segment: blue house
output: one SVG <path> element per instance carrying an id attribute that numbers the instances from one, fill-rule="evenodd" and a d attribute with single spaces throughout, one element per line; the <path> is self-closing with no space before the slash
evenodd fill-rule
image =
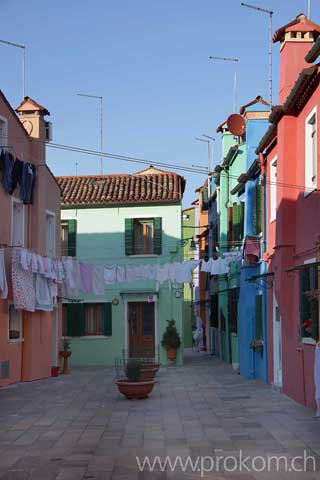
<path id="1" fill-rule="evenodd" d="M 269 106 L 260 96 L 253 101 L 242 107 L 240 111 L 246 121 L 246 171 L 238 178 L 238 182 L 231 193 L 238 193 L 239 199 L 244 199 L 245 210 L 244 215 L 244 257 L 240 274 L 240 285 L 238 309 L 238 327 L 240 374 L 249 379 L 259 378 L 267 383 L 267 355 L 266 308 L 267 270 L 263 255 L 265 248 L 265 239 L 266 229 L 263 223 L 265 207 L 264 180 L 263 169 L 255 153 L 260 140 L 268 128 Z"/>

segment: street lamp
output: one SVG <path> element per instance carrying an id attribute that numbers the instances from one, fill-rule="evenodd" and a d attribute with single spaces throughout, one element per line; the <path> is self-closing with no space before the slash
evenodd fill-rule
<path id="1" fill-rule="evenodd" d="M 231 62 L 238 64 L 239 60 L 238 58 L 229 57 L 211 56 L 210 55 L 209 59 L 214 61 L 218 61 Z M 237 106 L 237 71 L 235 67 L 234 76 L 234 94 L 233 111 L 236 112 Z"/>
<path id="2" fill-rule="evenodd" d="M 91 98 L 100 100 L 100 151 L 102 155 L 103 149 L 103 98 L 104 97 L 95 95 L 79 93 L 76 95 L 83 97 Z M 100 168 L 100 172 L 102 175 L 103 171 L 103 156 L 101 156 L 100 161 L 101 163 Z"/>
<path id="3" fill-rule="evenodd" d="M 269 58 L 269 96 L 270 110 L 271 112 L 272 106 L 273 97 L 272 86 L 272 17 L 274 13 L 273 11 L 250 4 L 249 4 L 242 2 L 241 5 L 247 8 L 255 10 L 259 12 L 264 13 L 269 15 L 269 54 L 268 52 Z M 310 6 L 310 11 L 311 9 L 311 4 Z"/>
<path id="4" fill-rule="evenodd" d="M 26 55 L 26 46 L 21 44 L 11 42 L 3 40 L 0 40 L 0 43 L 17 48 L 21 49 L 23 54 L 22 57 L 22 90 L 23 98 L 25 98 L 25 83 L 26 83 L 25 79 L 25 75 Z"/>

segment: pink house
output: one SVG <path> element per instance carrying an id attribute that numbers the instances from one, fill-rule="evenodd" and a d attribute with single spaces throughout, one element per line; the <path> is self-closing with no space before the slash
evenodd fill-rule
<path id="1" fill-rule="evenodd" d="M 274 108 L 270 118 L 271 126 L 261 141 L 256 152 L 260 154 L 261 165 L 266 177 L 266 190 L 267 196 L 265 222 L 267 237 L 268 280 L 271 287 L 268 291 L 268 381 L 283 389 L 283 392 L 298 402 L 311 407 L 315 406 L 314 394 L 313 371 L 315 345 L 319 338 L 319 300 L 320 218 L 319 141 L 320 77 L 319 66 L 307 62 L 316 59 L 320 52 L 319 41 L 314 44 L 320 34 L 320 26 L 313 23 L 304 15 L 300 13 L 293 21 L 277 30 L 274 35 L 273 41 L 280 44 L 280 74 L 279 105 Z M 314 53 L 318 49 L 318 55 L 310 55 L 311 48 Z"/>
<path id="2" fill-rule="evenodd" d="M 51 368 L 58 363 L 59 340 L 61 336 L 60 305 L 56 306 L 52 312 L 16 310 L 13 305 L 11 274 L 12 245 L 19 245 L 42 255 L 55 256 L 60 254 L 60 190 L 52 173 L 46 164 L 45 148 L 46 138 L 46 125 L 45 117 L 50 112 L 27 96 L 15 111 L 13 109 L 2 92 L 0 90 L 0 151 L 10 152 L 14 158 L 30 164 L 36 173 L 36 178 L 33 202 L 23 202 L 18 187 L 10 195 L 3 186 L 3 174 L 0 184 L 0 249 L 3 248 L 8 284 L 8 297 L 0 300 L 0 386 L 22 381 L 29 381 L 51 376 Z"/>

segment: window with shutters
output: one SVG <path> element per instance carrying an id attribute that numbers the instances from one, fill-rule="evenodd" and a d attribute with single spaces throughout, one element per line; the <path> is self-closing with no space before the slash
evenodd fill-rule
<path id="1" fill-rule="evenodd" d="M 76 245 L 77 225 L 77 221 L 73 219 L 71 220 L 63 220 L 61 223 L 61 256 L 67 256 L 76 257 Z"/>
<path id="2" fill-rule="evenodd" d="M 8 335 L 9 341 L 18 341 L 22 339 L 22 311 L 14 308 L 14 304 L 10 303 L 8 309 L 9 307 L 9 316 L 8 314 L 9 322 L 9 333 Z"/>
<path id="3" fill-rule="evenodd" d="M 125 247 L 126 255 L 160 255 L 162 252 L 162 218 L 133 218 L 125 220 Z"/>
<path id="4" fill-rule="evenodd" d="M 276 219 L 277 197 L 277 158 L 276 158 L 271 162 L 270 169 L 270 222 L 274 221 Z"/>
<path id="5" fill-rule="evenodd" d="M 228 308 L 229 318 L 230 332 L 233 333 L 237 333 L 238 329 L 237 326 L 238 326 L 237 322 L 238 312 L 238 303 L 239 289 L 237 288 L 231 288 L 228 293 Z"/>
<path id="6" fill-rule="evenodd" d="M 80 304 L 65 304 L 63 307 L 63 332 L 64 336 L 76 337 L 85 336 L 112 336 L 112 303 L 82 303 Z"/>
<path id="7" fill-rule="evenodd" d="M 46 215 L 46 255 L 50 257 L 54 257 L 56 253 L 55 244 L 55 213 L 47 210 Z"/>
<path id="8" fill-rule="evenodd" d="M 255 235 L 259 235 L 262 231 L 262 214 L 263 210 L 262 191 L 263 188 L 261 184 L 257 184 L 255 187 L 254 192 L 253 191 L 254 195 L 253 201 L 254 205 L 253 211 L 254 209 L 253 224 L 253 234 Z"/>
<path id="9" fill-rule="evenodd" d="M 6 118 L 1 116 L 0 117 L 0 151 L 2 146 L 3 147 L 7 146 L 8 136 L 8 123 Z"/>
<path id="10" fill-rule="evenodd" d="M 16 198 L 12 198 L 12 219 L 11 240 L 11 244 L 15 246 L 24 246 L 25 240 L 25 212 L 24 205 L 21 200 Z"/>
<path id="11" fill-rule="evenodd" d="M 219 326 L 219 296 L 217 293 L 211 296 L 211 313 L 210 311 L 211 319 L 211 327 L 218 328 Z"/>
<path id="12" fill-rule="evenodd" d="M 310 190 L 317 188 L 317 109 L 315 108 L 309 115 L 306 120 L 305 129 L 305 184 L 306 190 L 305 194 L 310 193 Z"/>
<path id="13" fill-rule="evenodd" d="M 319 269 L 318 265 L 307 264 L 300 272 L 300 321 L 301 337 L 305 338 L 306 337 L 312 338 L 315 340 L 319 340 L 319 300 L 318 283 Z"/>
<path id="14" fill-rule="evenodd" d="M 209 188 L 203 188 L 201 193 L 202 195 L 202 201 L 201 208 L 203 211 L 207 211 L 209 207 L 208 189 Z"/>

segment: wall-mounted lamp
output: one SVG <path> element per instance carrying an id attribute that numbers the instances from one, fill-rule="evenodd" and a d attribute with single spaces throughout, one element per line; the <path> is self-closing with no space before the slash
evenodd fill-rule
<path id="1" fill-rule="evenodd" d="M 196 249 L 196 244 L 194 240 L 194 237 L 190 237 L 192 238 L 182 239 L 182 246 L 186 246 L 190 240 L 190 245 L 189 247 L 190 251 L 195 251 Z"/>

